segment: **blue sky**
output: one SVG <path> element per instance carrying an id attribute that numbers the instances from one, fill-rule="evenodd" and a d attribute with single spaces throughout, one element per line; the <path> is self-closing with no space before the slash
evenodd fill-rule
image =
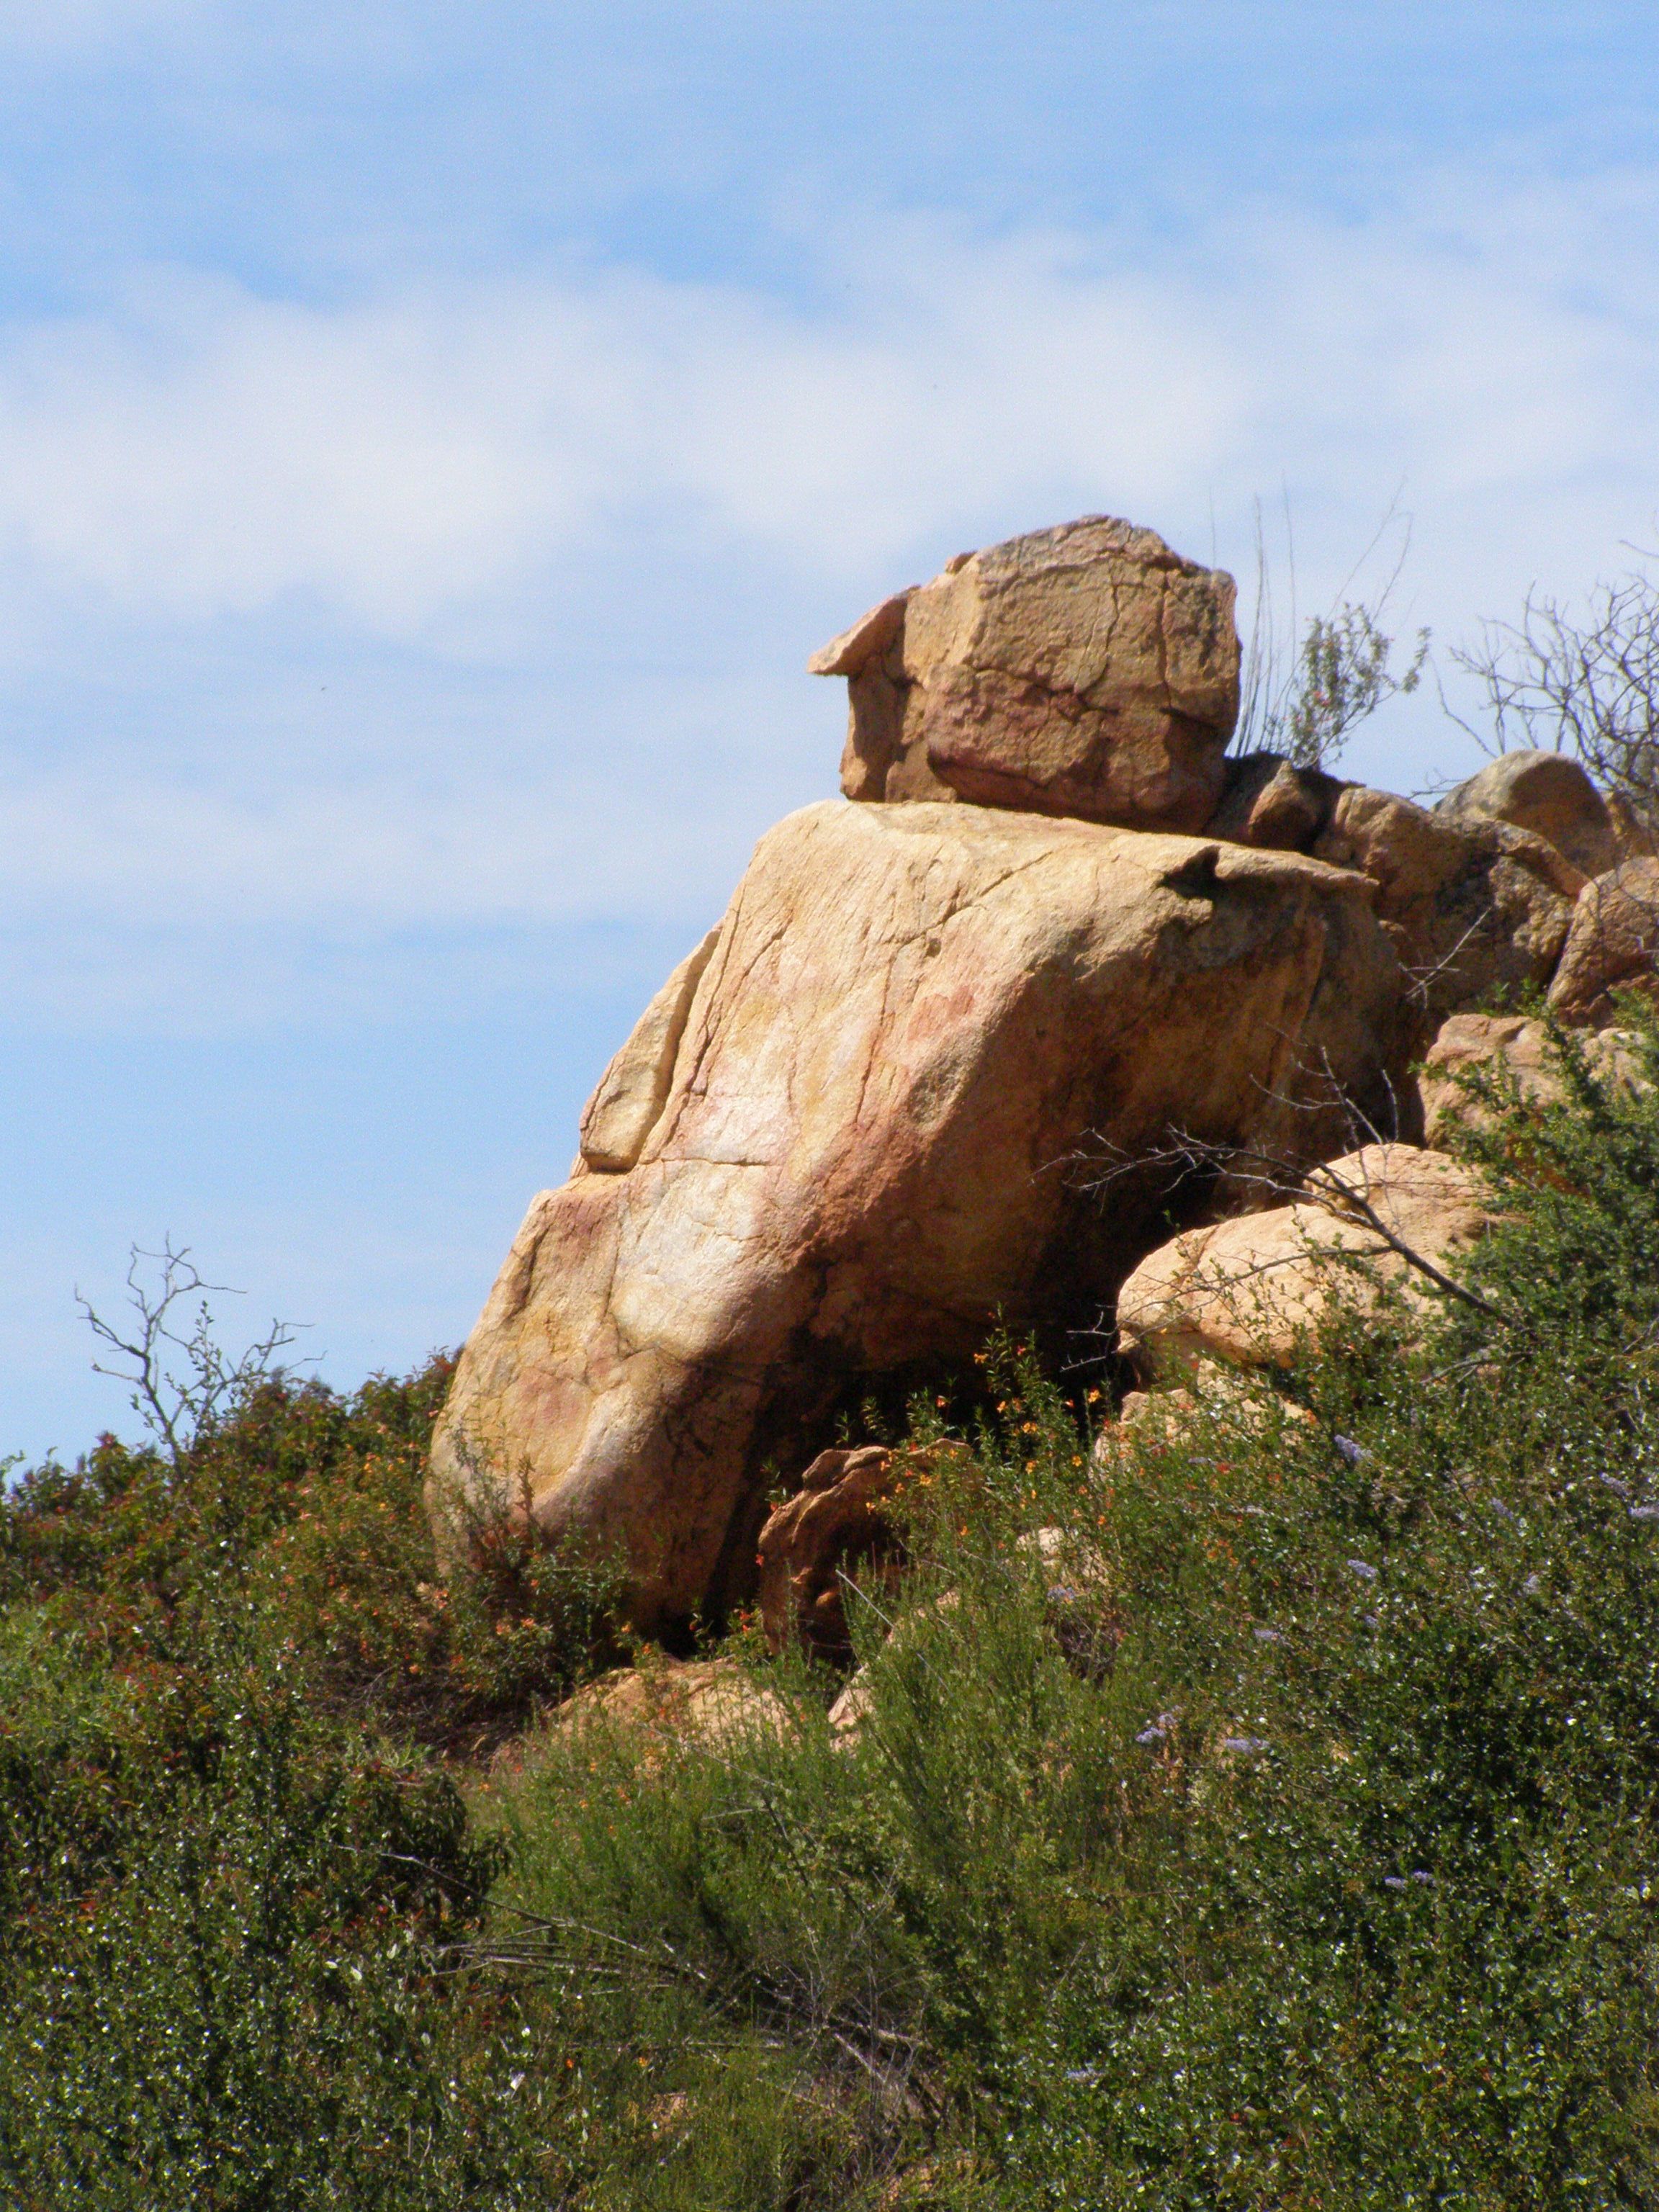
<path id="1" fill-rule="evenodd" d="M 342 1383 L 465 1335 L 530 1194 L 563 1174 L 584 1094 L 659 975 L 717 914 L 757 835 L 784 810 L 833 790 L 843 699 L 801 672 L 805 654 L 875 598 L 964 547 L 1095 508 L 1123 513 L 1249 575 L 1259 499 L 1280 586 L 1307 613 L 1328 604 L 1393 509 L 1365 578 L 1382 579 L 1410 521 L 1395 618 L 1449 647 L 1537 584 L 1569 595 L 1659 539 L 1659 16 L 1638 5 L 842 5 L 218 4 L 210 0 L 0 0 L 0 1450 L 76 1452 L 124 1407 L 94 1376 L 72 1290 L 112 1301 L 130 1243 L 184 1239 L 250 1309 L 313 1323 L 308 1346 Z M 1351 769 L 1403 788 L 1474 763 L 1430 687 L 1370 726 Z"/>

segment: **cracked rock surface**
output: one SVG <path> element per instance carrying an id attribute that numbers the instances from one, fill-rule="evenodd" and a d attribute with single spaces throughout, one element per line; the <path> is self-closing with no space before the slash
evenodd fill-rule
<path id="1" fill-rule="evenodd" d="M 658 1625 L 749 1592 L 768 1462 L 797 1474 L 829 1437 L 816 1430 L 846 1378 L 971 1355 L 998 1316 L 1087 1325 L 1156 1235 L 1164 1184 L 1113 1165 L 1156 1147 L 1173 1122 L 1203 1139 L 1310 1161 L 1342 1148 L 1329 1085 L 1384 1114 L 1404 1055 L 1401 969 L 1364 878 L 1301 855 L 955 805 L 866 808 L 826 802 L 793 815 L 763 838 L 690 993 L 659 1113 L 623 1172 L 580 1171 L 534 1201 L 461 1361 L 434 1448 L 434 1499 L 453 1486 L 527 1512 L 549 1539 L 577 1534 L 627 1554 L 636 1618 Z M 655 1068 L 665 1025 L 655 1008 L 641 1061 Z"/>

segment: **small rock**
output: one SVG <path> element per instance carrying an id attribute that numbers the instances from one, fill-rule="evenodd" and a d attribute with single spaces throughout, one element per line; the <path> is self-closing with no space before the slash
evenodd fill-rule
<path id="1" fill-rule="evenodd" d="M 681 1662 L 653 1654 L 644 1664 L 612 1670 L 580 1689 L 548 1717 L 538 1731 L 504 1746 L 493 1764 L 499 1773 L 510 1774 L 534 1765 L 539 1752 L 548 1744 L 569 1741 L 594 1728 L 636 1733 L 661 1753 L 688 1744 L 707 1751 L 731 1752 L 757 1736 L 781 1739 L 799 1724 L 784 1698 L 732 1659 Z"/>
<path id="2" fill-rule="evenodd" d="M 1248 1366 L 1282 1365 L 1292 1359 L 1300 1336 L 1314 1329 L 1334 1298 L 1361 1311 L 1375 1296 L 1368 1278 L 1324 1256 L 1330 1249 L 1367 1257 L 1373 1276 L 1395 1284 L 1413 1279 L 1406 1261 L 1352 1204 L 1344 1205 L 1336 1185 L 1352 1190 L 1399 1240 L 1437 1266 L 1485 1231 L 1491 1221 L 1473 1172 L 1440 1154 L 1395 1144 L 1365 1147 L 1310 1176 L 1308 1196 L 1285 1206 L 1187 1232 L 1152 1253 L 1128 1278 L 1118 1297 L 1119 1346 L 1152 1374 L 1189 1372 L 1205 1358 Z"/>
<path id="3" fill-rule="evenodd" d="M 800 1491 L 775 1507 L 762 1530 L 757 1550 L 759 1603 L 768 1645 L 775 1656 L 795 1637 L 811 1655 L 833 1662 L 851 1658 L 853 1649 L 844 1610 L 843 1590 L 848 1581 L 893 1591 L 903 1559 L 900 1539 L 887 1507 L 907 1483 L 941 1472 L 948 1463 L 969 1469 L 973 1460 L 963 1446 L 946 1445 L 895 1451 L 881 1446 L 825 1451 L 807 1468 Z"/>
<path id="4" fill-rule="evenodd" d="M 1530 750 L 1502 754 L 1438 802 L 1434 812 L 1454 821 L 1484 819 L 1504 821 L 1547 839 L 1588 878 L 1600 875 L 1613 866 L 1619 858 L 1617 834 L 1607 805 L 1583 767 L 1569 756 L 1551 750 Z"/>
<path id="5" fill-rule="evenodd" d="M 1258 848 L 1309 851 L 1328 822 L 1344 784 L 1316 769 L 1297 767 L 1280 756 L 1261 752 L 1230 761 L 1228 783 L 1220 804 L 1206 827 L 1206 833 Z"/>
<path id="6" fill-rule="evenodd" d="M 1659 1005 L 1659 860 L 1635 859 L 1587 883 L 1573 912 L 1570 932 L 1548 995 L 1551 1006 L 1567 1022 L 1597 1027 L 1613 1013 L 1612 992 L 1618 988 L 1636 986 Z"/>

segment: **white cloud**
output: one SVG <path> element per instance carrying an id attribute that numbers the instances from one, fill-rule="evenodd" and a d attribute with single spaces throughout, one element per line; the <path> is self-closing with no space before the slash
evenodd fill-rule
<path id="1" fill-rule="evenodd" d="M 834 709 L 794 675 L 817 631 L 957 545 L 1100 506 L 1157 524 L 1188 551 L 1247 556 L 1251 495 L 1290 487 L 1305 605 L 1334 589 L 1401 479 L 1417 519 L 1415 616 L 1449 629 L 1513 605 L 1534 574 L 1570 588 L 1648 526 L 1659 501 L 1658 178 L 1633 173 L 1535 185 L 1462 173 L 1419 181 L 1389 210 L 1346 222 L 1261 204 L 1134 267 L 1110 239 L 1023 234 L 989 242 L 933 218 L 873 223 L 801 254 L 811 303 L 615 270 L 440 287 L 343 307 L 275 303 L 179 273 L 152 272 L 105 315 L 14 329 L 0 338 L 0 568 L 22 627 L 12 687 L 27 693 L 29 660 L 105 658 L 112 687 L 145 652 L 247 635 L 250 666 L 297 620 L 321 663 L 373 647 L 390 672 L 380 696 L 324 726 L 249 692 L 160 705 L 141 738 L 56 730 L 51 746 L 15 746 L 0 780 L 11 914 L 400 926 L 687 909 L 708 902 L 764 817 L 832 776 Z M 515 703 L 489 722 L 441 685 L 480 641 Z"/>
<path id="2" fill-rule="evenodd" d="M 807 316 L 737 292 L 628 276 L 459 288 L 338 310 L 270 303 L 186 277 L 152 275 L 115 316 L 16 331 L 0 349 L 0 547 L 46 587 L 89 586 L 125 606 L 197 617 L 250 610 L 288 592 L 313 593 L 353 620 L 395 635 L 513 583 L 547 555 L 636 526 L 642 512 L 680 503 L 697 535 L 765 541 L 801 564 L 852 568 L 996 497 L 1016 499 L 1054 474 L 1110 478 L 1148 499 L 1197 452 L 1216 459 L 1228 422 L 1225 380 L 1204 358 L 1199 336 L 1144 283 L 1091 273 L 1062 242 L 976 250 L 921 225 L 876 242 L 876 266 L 842 316 Z"/>
<path id="3" fill-rule="evenodd" d="M 153 273 L 106 316 L 13 330 L 0 343 L 0 546 L 38 590 L 90 588 L 126 610 L 199 619 L 307 594 L 374 632 L 401 636 L 526 582 L 550 557 L 599 545 L 621 561 L 665 511 L 700 549 L 761 544 L 799 568 L 854 576 L 989 511 L 1030 518 L 1085 495 L 1146 514 L 1188 514 L 1211 488 L 1231 502 L 1288 474 L 1322 503 L 1372 500 L 1377 481 L 1403 470 L 1419 506 L 1508 496 L 1553 527 L 1562 489 L 1592 477 L 1653 477 L 1656 180 L 1639 175 L 1501 191 L 1471 177 L 1442 179 L 1388 214 L 1346 224 L 1258 208 L 1149 270 L 1112 264 L 1110 241 L 1028 235 L 987 244 L 927 219 L 878 225 L 817 257 L 822 307 L 625 272 L 460 285 L 333 308 L 272 302 L 186 276 Z"/>

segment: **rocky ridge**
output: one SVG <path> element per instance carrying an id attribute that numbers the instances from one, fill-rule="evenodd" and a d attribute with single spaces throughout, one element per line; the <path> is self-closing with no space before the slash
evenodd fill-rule
<path id="1" fill-rule="evenodd" d="M 767 1489 L 781 1476 L 798 1533 L 822 1520 L 878 1543 L 877 1493 L 810 1469 L 848 1395 L 876 1377 L 915 1378 L 968 1359 L 998 1317 L 1065 1333 L 1123 1323 L 1122 1351 L 1148 1374 L 1199 1358 L 1270 1364 L 1308 1305 L 1309 1239 L 1376 1243 L 1376 1219 L 1410 1216 L 1410 1242 L 1443 1254 L 1480 1229 L 1479 1209 L 1449 1161 L 1425 1150 L 1455 1109 L 1445 1070 L 1496 1054 L 1538 1085 L 1536 1024 L 1474 1011 L 1498 987 L 1536 986 L 1568 1020 L 1599 1029 L 1619 988 L 1654 979 L 1659 867 L 1574 762 L 1547 752 L 1504 755 L 1431 809 L 1266 755 L 1229 757 L 1240 671 L 1231 579 L 1180 558 L 1152 532 L 1097 516 L 955 559 L 933 583 L 883 601 L 810 664 L 850 687 L 842 803 L 808 806 L 763 837 L 724 918 L 659 991 L 593 1094 L 571 1178 L 535 1199 L 463 1358 L 434 1439 L 431 1498 L 524 1513 L 549 1541 L 576 1537 L 626 1554 L 635 1620 L 655 1631 L 790 1581 L 838 1647 L 832 1566 L 802 1565 L 776 1527 L 763 1535 Z M 1340 1195 L 1346 1165 L 1380 1212 L 1358 1224 Z"/>

